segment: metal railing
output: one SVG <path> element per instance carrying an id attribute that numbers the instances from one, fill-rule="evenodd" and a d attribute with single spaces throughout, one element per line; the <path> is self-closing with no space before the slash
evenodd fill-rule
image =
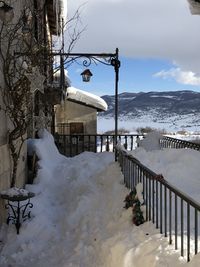
<path id="1" fill-rule="evenodd" d="M 164 136 L 163 137 L 160 141 L 161 148 L 178 148 L 176 149 L 183 148 L 188 148 L 198 150 L 200 150 L 200 144 L 189 141 L 187 141 L 183 140 L 170 137 Z"/>
<path id="2" fill-rule="evenodd" d="M 57 134 L 55 137 L 55 141 L 58 148 L 60 152 L 61 153 L 69 157 L 71 157 L 79 154 L 85 151 L 98 152 L 102 152 L 106 151 L 110 152 L 114 152 L 114 141 L 115 135 L 102 135 L 98 134 L 94 135 L 80 134 L 75 134 L 71 135 L 65 134 Z M 143 138 L 144 136 L 142 135 L 132 134 L 129 134 L 125 135 L 118 135 L 117 138 L 117 142 L 123 145 L 127 150 L 131 150 L 135 149 L 138 145 L 138 140 Z"/>
<path id="3" fill-rule="evenodd" d="M 137 183 L 141 182 L 143 185 L 143 191 L 146 208 L 146 220 L 151 221 L 160 229 L 160 233 L 169 238 L 169 244 L 174 243 L 175 249 L 180 249 L 181 256 L 186 256 L 189 262 L 191 255 L 197 254 L 199 251 L 199 244 L 198 244 L 200 224 L 200 205 L 188 196 L 166 181 L 162 175 L 159 175 L 150 170 L 139 161 L 122 148 L 118 146 L 117 148 L 118 157 L 118 161 L 121 167 L 122 172 L 124 176 L 124 182 L 127 188 L 133 190 Z"/>

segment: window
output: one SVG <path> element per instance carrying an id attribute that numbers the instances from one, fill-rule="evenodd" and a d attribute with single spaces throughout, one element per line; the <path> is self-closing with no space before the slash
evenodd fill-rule
<path id="1" fill-rule="evenodd" d="M 74 123 L 70 123 L 70 134 L 83 134 L 84 132 L 84 130 L 83 123 L 79 122 L 72 122 Z"/>

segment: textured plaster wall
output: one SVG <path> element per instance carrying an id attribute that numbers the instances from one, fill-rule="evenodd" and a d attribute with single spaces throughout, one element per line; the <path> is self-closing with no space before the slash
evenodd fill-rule
<path id="1" fill-rule="evenodd" d="M 96 134 L 97 128 L 97 113 L 96 109 L 89 107 L 76 103 L 68 101 L 64 101 L 66 102 L 61 107 L 59 104 L 56 108 L 56 124 L 61 123 L 79 122 L 83 122 L 84 126 L 84 133 L 87 134 Z"/>

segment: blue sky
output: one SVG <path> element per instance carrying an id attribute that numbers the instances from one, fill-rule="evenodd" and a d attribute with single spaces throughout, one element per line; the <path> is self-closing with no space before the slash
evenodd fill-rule
<path id="1" fill-rule="evenodd" d="M 172 69 L 174 66 L 172 63 L 166 60 L 152 59 L 135 59 L 123 57 L 120 57 L 121 65 L 120 69 L 119 84 L 119 93 L 127 91 L 128 92 L 135 92 L 164 91 L 187 90 L 200 91 L 200 86 L 189 85 L 176 82 L 176 80 L 172 77 L 168 77 L 164 79 L 163 77 L 155 77 L 154 75 L 162 70 Z M 72 82 L 72 86 L 101 96 L 107 94 L 114 94 L 114 78 L 115 80 L 114 68 L 111 66 L 105 66 L 102 64 L 94 65 L 90 65 L 90 70 L 92 71 L 93 75 L 89 83 L 82 82 L 81 76 L 80 74 L 85 68 L 79 65 L 73 64 L 68 70 L 69 75 Z"/>
<path id="2" fill-rule="evenodd" d="M 200 15 L 192 15 L 188 0 L 98 0 L 68 0 L 68 18 L 81 6 L 81 18 L 78 30 L 85 28 L 74 48 L 72 52 L 81 53 L 114 53 L 117 46 L 118 47 L 121 64 L 120 72 L 119 93 L 124 91 L 133 92 L 138 92 L 180 90 L 189 90 L 200 91 L 200 36 L 199 31 L 200 19 Z M 85 69 L 81 66 L 74 64 L 68 71 L 73 86 L 101 96 L 105 94 L 114 94 L 114 72 L 113 67 L 104 66 L 100 64 L 97 66 L 92 65 L 90 68 L 93 74 L 92 81 L 88 84 L 81 82 L 80 73 Z M 65 37 L 66 49 L 69 39 L 69 32 L 66 31 Z M 71 27 L 73 35 L 74 27 Z"/>

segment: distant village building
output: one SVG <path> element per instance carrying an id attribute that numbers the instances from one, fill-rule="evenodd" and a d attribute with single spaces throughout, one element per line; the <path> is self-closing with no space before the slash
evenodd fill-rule
<path id="1" fill-rule="evenodd" d="M 67 87 L 67 95 L 65 100 L 62 105 L 56 105 L 55 112 L 56 131 L 60 134 L 93 134 L 93 135 L 97 133 L 97 112 L 107 111 L 107 105 L 105 101 L 100 97 L 73 87 Z"/>

